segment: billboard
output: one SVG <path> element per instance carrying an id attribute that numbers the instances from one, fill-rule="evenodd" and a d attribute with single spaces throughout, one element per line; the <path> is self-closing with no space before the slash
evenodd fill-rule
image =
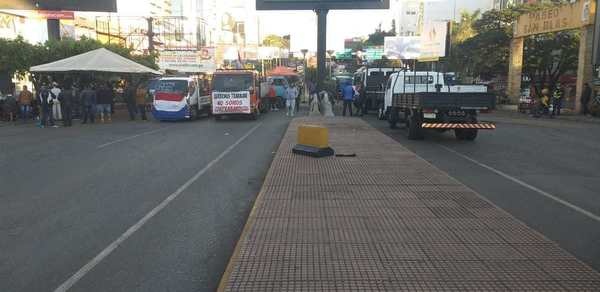
<path id="1" fill-rule="evenodd" d="M 421 38 L 417 36 L 418 37 L 385 37 L 384 51 L 384 55 L 390 59 L 403 59 L 407 60 L 418 59 L 421 53 Z"/>
<path id="2" fill-rule="evenodd" d="M 321 0 L 317 1 L 313 0 L 256 0 L 256 10 L 303 10 L 326 9 L 389 9 L 390 0 Z"/>
<path id="3" fill-rule="evenodd" d="M 197 51 L 161 51 L 159 57 L 159 67 L 164 70 L 175 70 L 181 72 L 197 73 L 202 72 L 212 72 L 216 70 L 215 52 L 215 48 L 204 48 Z"/>
<path id="4" fill-rule="evenodd" d="M 419 60 L 424 61 L 437 61 L 441 57 L 446 57 L 446 49 L 448 30 L 448 24 L 445 22 L 430 22 L 424 25 L 423 31 L 421 35 L 421 51 L 420 55 Z"/>
<path id="5" fill-rule="evenodd" d="M 117 12 L 117 5 L 116 0 L 0 0 L 0 9 L 40 10 L 52 10 L 83 11 L 106 12 Z"/>

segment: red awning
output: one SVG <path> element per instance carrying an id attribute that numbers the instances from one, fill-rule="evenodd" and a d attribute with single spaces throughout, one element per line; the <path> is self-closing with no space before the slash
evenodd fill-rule
<path id="1" fill-rule="evenodd" d="M 294 69 L 281 66 L 275 68 L 268 73 L 269 76 L 295 76 L 299 75 L 294 71 Z"/>

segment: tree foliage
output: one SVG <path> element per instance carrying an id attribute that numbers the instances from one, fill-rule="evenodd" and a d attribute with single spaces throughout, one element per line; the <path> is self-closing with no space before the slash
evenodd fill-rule
<path id="1" fill-rule="evenodd" d="M 513 30 L 513 24 L 521 14 L 567 3 L 563 1 L 545 1 L 534 4 L 519 5 L 506 9 L 488 11 L 480 15 L 463 13 L 461 24 L 455 24 L 452 33 L 452 48 L 449 62 L 452 70 L 458 72 L 463 76 L 478 77 L 488 80 L 496 76 L 507 76 L 510 58 L 510 46 Z M 545 87 L 553 88 L 562 75 L 571 70 L 576 69 L 579 43 L 579 35 L 571 31 L 565 31 L 528 37 L 525 41 L 523 74 L 531 79 L 536 89 L 540 90 Z"/>
<path id="2" fill-rule="evenodd" d="M 383 46 L 385 41 L 385 37 L 390 36 L 396 36 L 396 34 L 395 21 L 392 21 L 392 28 L 388 31 L 382 30 L 381 23 L 374 33 L 370 34 L 364 43 L 364 47 L 377 46 Z"/>
<path id="3" fill-rule="evenodd" d="M 154 69 L 158 69 L 158 65 L 156 64 L 157 54 L 140 55 L 136 55 L 133 49 L 116 44 L 104 44 L 96 40 L 84 37 L 79 40 L 70 39 L 66 39 L 58 41 L 48 41 L 42 44 L 31 44 L 26 42 L 23 38 L 19 37 L 13 40 L 0 39 L 0 71 L 5 72 L 10 76 L 16 75 L 23 78 L 27 73 L 30 67 L 52 62 L 77 55 L 103 47 L 122 56 L 146 66 Z"/>

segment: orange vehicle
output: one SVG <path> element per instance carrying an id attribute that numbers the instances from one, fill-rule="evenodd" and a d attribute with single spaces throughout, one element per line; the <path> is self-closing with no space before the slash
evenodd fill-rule
<path id="1" fill-rule="evenodd" d="M 259 76 L 257 72 L 249 70 L 222 70 L 214 73 L 212 83 L 212 112 L 217 120 L 221 119 L 226 116 L 234 116 L 245 115 L 249 116 L 253 119 L 257 119 L 261 112 L 264 113 L 267 108 L 260 96 L 260 87 Z"/>

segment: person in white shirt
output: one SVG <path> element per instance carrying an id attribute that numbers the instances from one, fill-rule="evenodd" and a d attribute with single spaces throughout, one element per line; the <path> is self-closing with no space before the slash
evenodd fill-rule
<path id="1" fill-rule="evenodd" d="M 60 104 L 59 98 L 58 98 L 61 92 L 61 90 L 56 82 L 54 82 L 53 85 L 52 89 L 50 91 L 50 97 L 49 101 L 51 104 L 51 110 L 53 118 L 55 121 L 60 120 L 62 120 L 62 112 Z"/>
<path id="2" fill-rule="evenodd" d="M 298 92 L 295 86 L 292 85 L 286 88 L 286 100 L 287 116 L 294 116 L 295 112 L 296 99 Z"/>

